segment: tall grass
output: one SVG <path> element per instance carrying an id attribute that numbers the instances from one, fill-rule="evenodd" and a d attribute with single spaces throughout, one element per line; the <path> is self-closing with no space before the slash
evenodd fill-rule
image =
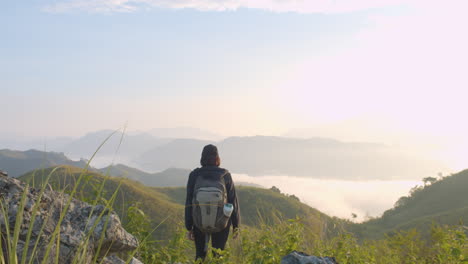
<path id="1" fill-rule="evenodd" d="M 273 224 L 260 220 L 257 226 L 243 228 L 238 239 L 229 238 L 226 250 L 215 250 L 210 248 L 207 257 L 203 263 L 214 264 L 278 264 L 284 256 L 294 251 L 299 251 L 318 256 L 334 256 L 340 264 L 459 264 L 468 262 L 467 228 L 463 225 L 455 226 L 442 226 L 434 223 L 431 229 L 430 239 L 426 240 L 416 229 L 397 231 L 383 239 L 360 241 L 353 234 L 343 230 L 335 236 L 326 238 L 318 234 L 309 234 L 310 230 L 306 228 L 304 219 L 285 219 L 278 214 L 274 219 L 269 219 Z M 142 247 L 138 253 L 145 264 L 198 263 L 194 261 L 194 244 L 185 238 L 185 229 L 183 225 L 179 225 L 178 231 L 174 234 L 170 242 L 166 244 L 151 242 Z M 140 212 L 138 218 L 142 223 L 146 221 L 144 212 Z M 141 228 L 138 232 L 145 233 L 145 229 Z"/>

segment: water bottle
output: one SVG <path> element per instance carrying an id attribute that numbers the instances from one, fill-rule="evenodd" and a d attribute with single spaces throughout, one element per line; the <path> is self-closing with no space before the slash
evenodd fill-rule
<path id="1" fill-rule="evenodd" d="M 232 213 L 233 209 L 233 205 L 230 203 L 226 203 L 223 208 L 223 212 L 226 217 L 230 217 Z"/>

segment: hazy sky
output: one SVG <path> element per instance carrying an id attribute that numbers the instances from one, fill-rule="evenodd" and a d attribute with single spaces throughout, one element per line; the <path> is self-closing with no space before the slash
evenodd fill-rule
<path id="1" fill-rule="evenodd" d="M 18 136 L 77 136 L 89 131 L 120 127 L 127 122 L 130 130 L 145 130 L 157 127 L 190 126 L 204 128 L 223 135 L 292 135 L 333 137 L 344 140 L 375 141 L 396 144 L 411 143 L 425 149 L 444 147 L 438 154 L 458 168 L 466 167 L 468 123 L 466 117 L 468 48 L 466 1 L 332 0 L 119 0 L 32 0 L 28 1 L 1 1 L 0 6 L 0 83 L 2 106 L 0 135 L 12 134 Z"/>

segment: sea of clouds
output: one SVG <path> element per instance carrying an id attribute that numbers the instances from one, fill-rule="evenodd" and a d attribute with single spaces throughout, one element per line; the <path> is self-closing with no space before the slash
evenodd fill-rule
<path id="1" fill-rule="evenodd" d="M 302 177 L 288 176 L 250 176 L 246 174 L 240 174 L 232 173 L 235 182 L 240 182 L 256 184 L 266 188 L 277 187 L 284 193 L 297 196 L 302 202 L 331 216 L 336 216 L 342 218 L 351 219 L 353 212 L 358 217 L 353 221 L 363 221 L 371 217 L 375 217 L 379 216 L 386 210 L 392 208 L 396 201 L 402 196 L 407 196 L 411 188 L 417 185 L 422 185 L 422 181 L 407 180 L 389 181 L 376 180 L 364 181 L 327 180 Z M 134 167 L 138 167 L 138 165 L 131 162 L 131 160 L 120 156 L 96 156 L 91 163 L 92 167 L 101 168 L 113 164 L 121 163 Z"/>
<path id="2" fill-rule="evenodd" d="M 251 183 L 260 185 L 267 188 L 274 186 L 278 187 L 282 193 L 293 194 L 306 204 L 319 210 L 329 215 L 350 219 L 353 213 L 357 215 L 356 221 L 363 221 L 370 217 L 375 217 L 379 216 L 386 210 L 392 208 L 395 202 L 402 196 L 407 196 L 411 188 L 422 183 L 418 181 L 357 181 L 327 180 L 288 176 L 251 176 L 243 174 L 233 174 L 234 181 Z"/>

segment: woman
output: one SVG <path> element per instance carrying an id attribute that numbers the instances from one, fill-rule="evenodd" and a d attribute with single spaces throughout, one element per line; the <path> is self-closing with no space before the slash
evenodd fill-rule
<path id="1" fill-rule="evenodd" d="M 200 162 L 202 167 L 194 170 L 190 173 L 187 185 L 187 193 L 185 206 L 185 224 L 188 231 L 187 236 L 189 239 L 195 241 L 196 251 L 196 259 L 205 259 L 207 246 L 210 237 L 212 242 L 212 247 L 218 249 L 224 250 L 229 235 L 230 227 L 233 226 L 234 238 L 237 237 L 240 220 L 240 212 L 235 187 L 230 173 L 226 169 L 220 168 L 220 159 L 216 146 L 210 144 L 204 147 L 202 153 Z M 197 214 L 195 202 L 194 195 L 197 195 L 195 189 L 199 187 L 202 178 L 205 183 L 207 179 L 219 179 L 224 183 L 225 199 L 228 205 L 231 204 L 233 209 L 229 218 L 225 224 L 225 228 L 216 232 L 201 232 L 200 225 L 196 218 L 194 222 L 194 210 Z"/>

